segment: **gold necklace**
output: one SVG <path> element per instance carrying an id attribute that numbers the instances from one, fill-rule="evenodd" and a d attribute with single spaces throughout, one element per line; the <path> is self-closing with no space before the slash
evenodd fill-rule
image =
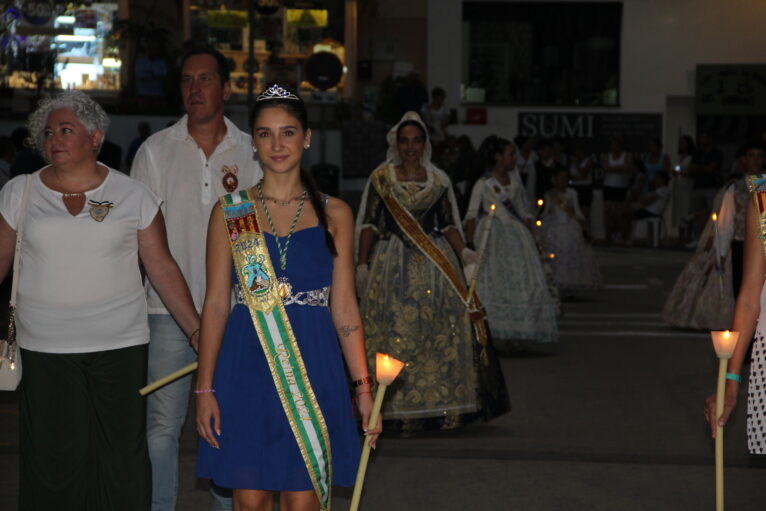
<path id="1" fill-rule="evenodd" d="M 264 195 L 263 198 L 276 204 L 280 206 L 286 206 L 290 205 L 293 201 L 304 198 L 306 193 L 304 189 L 304 192 L 297 196 L 290 198 L 286 200 L 278 199 L 268 196 Z"/>
<path id="2" fill-rule="evenodd" d="M 278 248 L 280 263 L 280 269 L 284 272 L 286 268 L 287 258 L 287 251 L 293 234 L 304 205 L 307 192 L 305 189 L 300 196 L 300 203 L 292 222 L 291 226 L 287 235 L 287 239 L 283 247 L 281 243 L 266 203 L 265 197 L 262 191 L 262 182 L 258 182 L 257 187 L 260 200 L 276 243 Z M 283 299 L 288 297 L 291 293 L 292 287 L 287 276 L 278 277 L 278 290 L 280 295 Z"/>

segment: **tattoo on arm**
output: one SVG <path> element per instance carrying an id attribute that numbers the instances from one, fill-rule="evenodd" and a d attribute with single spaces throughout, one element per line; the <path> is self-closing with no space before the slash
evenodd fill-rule
<path id="1" fill-rule="evenodd" d="M 359 330 L 359 325 L 353 325 L 355 326 L 347 325 L 341 325 L 338 330 L 340 335 L 344 337 L 348 337 L 351 333 L 357 330 Z"/>

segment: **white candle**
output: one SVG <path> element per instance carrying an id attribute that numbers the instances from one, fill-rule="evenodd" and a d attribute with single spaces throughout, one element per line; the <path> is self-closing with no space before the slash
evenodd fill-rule
<path id="1" fill-rule="evenodd" d="M 386 354 L 376 353 L 376 378 L 378 382 L 378 387 L 369 421 L 368 427 L 373 428 L 377 424 L 379 415 L 386 389 L 392 383 L 404 366 L 404 363 L 391 357 Z M 366 437 L 364 443 L 361 455 L 350 507 L 350 511 L 357 511 L 359 507 L 361 495 L 370 453 L 370 437 Z"/>
<path id="2" fill-rule="evenodd" d="M 480 244 L 476 266 L 471 277 L 468 293 L 467 300 L 470 301 L 476 286 L 478 274 L 483 261 L 484 255 L 490 234 L 492 222 L 495 216 L 496 206 L 495 204 L 491 204 L 488 218 L 486 222 L 482 239 Z"/>
<path id="3" fill-rule="evenodd" d="M 714 212 L 711 216 L 714 228 L 715 254 L 715 265 L 718 275 L 719 279 L 719 296 L 722 301 L 724 296 L 723 275 L 723 270 L 720 259 L 721 251 L 719 233 L 717 221 L 718 221 L 718 215 Z"/>
<path id="4" fill-rule="evenodd" d="M 724 511 L 724 450 L 723 446 L 724 428 L 717 423 L 723 412 L 725 396 L 725 387 L 727 368 L 727 361 L 732 355 L 739 337 L 739 332 L 725 331 L 710 331 L 716 353 L 719 360 L 719 368 L 717 381 L 716 404 L 716 412 L 715 417 L 710 419 L 716 421 L 715 451 L 716 511 Z"/>
<path id="5" fill-rule="evenodd" d="M 387 354 L 376 353 L 376 378 L 379 383 L 387 386 L 391 384 L 398 375 L 404 366 L 404 363 L 391 357 Z"/>
<path id="6" fill-rule="evenodd" d="M 726 330 L 727 331 L 711 331 L 711 335 L 714 347 L 718 358 L 726 359 L 730 359 L 732 355 L 739 337 L 739 332 Z"/>
<path id="7" fill-rule="evenodd" d="M 720 244 L 718 226 L 717 222 L 718 218 L 718 214 L 714 212 L 711 216 L 713 222 L 714 230 L 714 235 L 716 250 L 716 262 L 717 264 L 720 256 Z M 718 266 L 718 264 L 715 265 Z"/>

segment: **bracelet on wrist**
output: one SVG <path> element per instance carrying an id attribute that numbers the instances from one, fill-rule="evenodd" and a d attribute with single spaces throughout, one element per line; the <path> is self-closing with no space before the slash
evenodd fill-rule
<path id="1" fill-rule="evenodd" d="M 368 391 L 370 390 L 366 391 L 363 391 L 356 394 L 356 398 L 358 398 L 362 395 L 364 394 L 368 394 L 372 395 L 372 391 Z"/>
<path id="2" fill-rule="evenodd" d="M 368 375 L 352 382 L 352 386 L 355 388 L 365 384 L 372 384 L 373 380 L 371 376 Z"/>
<path id="3" fill-rule="evenodd" d="M 205 388 L 207 389 L 196 389 L 193 391 L 195 394 L 214 393 L 215 393 L 215 389 L 209 388 Z"/>
<path id="4" fill-rule="evenodd" d="M 191 341 L 192 337 L 194 337 L 194 335 L 200 332 L 200 327 L 198 327 L 192 331 L 188 336 L 188 340 Z"/>
<path id="5" fill-rule="evenodd" d="M 726 379 L 729 380 L 735 381 L 741 384 L 742 380 L 742 379 L 741 375 L 733 373 L 726 373 Z"/>

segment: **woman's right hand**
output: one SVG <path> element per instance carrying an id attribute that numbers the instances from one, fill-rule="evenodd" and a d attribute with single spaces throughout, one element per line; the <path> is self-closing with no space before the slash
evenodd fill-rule
<path id="1" fill-rule="evenodd" d="M 711 437 L 715 439 L 717 426 L 723 427 L 727 422 L 731 413 L 736 405 L 739 389 L 739 383 L 732 380 L 727 380 L 724 395 L 724 407 L 720 419 L 716 420 L 716 409 L 717 397 L 714 393 L 705 400 L 705 417 L 709 424 L 711 429 Z"/>
<path id="2" fill-rule="evenodd" d="M 220 420 L 220 410 L 216 398 L 212 392 L 205 392 L 196 394 L 196 416 L 197 432 L 208 444 L 217 449 L 220 448 L 216 436 L 221 437 Z"/>

